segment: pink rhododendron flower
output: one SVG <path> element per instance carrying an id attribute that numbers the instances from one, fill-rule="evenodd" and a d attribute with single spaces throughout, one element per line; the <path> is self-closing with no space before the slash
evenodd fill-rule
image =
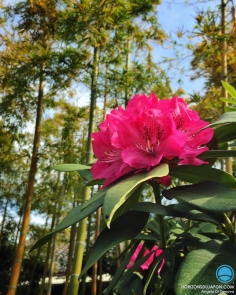
<path id="1" fill-rule="evenodd" d="M 100 125 L 100 131 L 92 134 L 93 141 L 92 142 L 94 153 L 98 160 L 92 167 L 91 171 L 94 179 L 105 179 L 104 187 L 127 173 L 134 173 L 141 170 L 148 171 L 162 162 L 168 162 L 169 160 L 178 157 L 180 165 L 199 165 L 207 163 L 196 157 L 209 149 L 204 145 L 209 142 L 213 136 L 213 131 L 210 127 L 199 132 L 198 131 L 202 128 L 208 125 L 208 122 L 201 120 L 196 112 L 188 108 L 186 103 L 182 98 L 174 97 L 170 99 L 159 100 L 153 93 L 149 96 L 137 94 L 129 102 L 126 109 L 119 107 L 106 116 L 106 118 Z M 168 175 L 159 180 L 161 184 L 168 186 L 171 180 Z"/>
<path id="2" fill-rule="evenodd" d="M 143 256 L 145 256 L 151 252 L 154 251 L 148 259 L 142 264 L 140 268 L 143 270 L 147 270 L 149 268 L 153 261 L 155 257 L 158 257 L 163 251 L 164 250 L 160 249 L 156 246 L 154 246 L 150 251 L 147 249 L 146 248 Z M 137 247 L 128 264 L 126 268 L 128 269 L 132 267 L 134 264 L 143 246 L 144 245 L 140 243 Z M 158 272 L 159 274 L 164 264 L 164 258 L 161 263 L 161 265 L 159 269 L 158 268 Z"/>

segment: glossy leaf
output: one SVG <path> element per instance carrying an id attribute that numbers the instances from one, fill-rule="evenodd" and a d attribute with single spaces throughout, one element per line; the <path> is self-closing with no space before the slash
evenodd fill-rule
<path id="1" fill-rule="evenodd" d="M 82 211 L 82 205 L 80 205 L 72 209 L 66 217 L 56 226 L 54 230 L 43 237 L 37 241 L 33 247 L 31 248 L 31 252 L 32 251 L 42 246 L 50 240 L 53 235 L 54 234 L 65 229 L 66 228 L 80 221 L 85 218 L 92 213 L 103 204 L 103 198 L 99 198 L 88 207 Z"/>
<path id="2" fill-rule="evenodd" d="M 215 158 L 219 157 L 223 158 L 230 157 L 236 157 L 236 150 L 212 150 L 205 152 L 198 156 L 198 158 L 204 159 L 211 158 Z"/>
<path id="3" fill-rule="evenodd" d="M 170 171 L 170 176 L 180 179 L 180 180 L 192 183 L 196 183 L 204 181 L 214 181 L 223 184 L 228 187 L 232 188 L 236 188 L 236 179 L 230 174 L 221 170 L 209 167 L 210 166 L 191 166 L 183 165 L 175 168 L 171 168 Z M 236 150 L 235 153 L 236 155 Z"/>
<path id="4" fill-rule="evenodd" d="M 148 220 L 149 214 L 144 212 L 129 211 L 122 215 L 112 222 L 110 228 L 105 228 L 100 234 L 95 242 L 88 260 L 85 266 L 80 275 L 81 278 L 85 272 L 108 250 L 112 247 L 126 240 L 129 240 L 133 238 L 143 229 L 146 224 Z"/>
<path id="5" fill-rule="evenodd" d="M 137 188 L 129 197 L 117 210 L 114 215 L 113 218 L 114 219 L 128 211 L 138 202 L 142 191 L 143 186 L 142 184 L 137 187 Z"/>
<path id="6" fill-rule="evenodd" d="M 179 202 L 181 203 L 174 204 L 173 207 L 179 211 L 188 212 L 192 214 L 197 214 L 202 213 L 207 216 L 211 219 L 219 223 L 219 224 L 224 223 L 224 214 L 221 212 L 217 212 L 210 210 L 206 210 L 202 208 L 200 208 L 192 204 L 185 202 Z M 212 224 L 209 224 L 209 226 L 212 226 Z"/>
<path id="7" fill-rule="evenodd" d="M 236 137 L 236 123 L 232 123 L 229 127 L 228 124 L 221 126 L 216 129 L 215 130 L 214 135 L 217 139 L 219 143 L 224 142 L 231 141 L 235 139 Z"/>
<path id="8" fill-rule="evenodd" d="M 187 286 L 196 286 L 223 285 L 216 279 L 216 271 L 218 267 L 225 264 L 231 266 L 236 274 L 236 260 L 232 258 L 232 253 L 236 253 L 236 245 L 228 241 L 221 242 L 213 240 L 203 244 L 200 248 L 189 253 L 179 268 L 178 272 L 176 277 L 175 288 L 176 295 L 182 295 L 203 294 L 202 290 L 207 290 L 203 288 L 205 287 L 194 290 Z"/>
<path id="9" fill-rule="evenodd" d="M 209 216 L 204 214 L 201 212 L 196 210 L 195 212 L 187 212 L 181 211 L 176 209 L 171 206 L 166 206 L 153 203 L 149 202 L 139 202 L 131 209 L 134 210 L 141 211 L 145 212 L 152 213 L 159 215 L 166 216 L 180 217 L 189 219 L 194 220 L 206 221 L 211 222 L 218 224 L 219 222 L 213 218 Z"/>
<path id="10" fill-rule="evenodd" d="M 165 163 L 160 165 L 148 172 L 144 172 L 133 175 L 127 178 L 122 180 L 114 185 L 108 188 L 105 196 L 103 208 L 104 212 L 105 221 L 108 227 L 110 226 L 110 223 L 116 211 L 130 196 L 138 187 L 142 183 L 152 178 L 165 176 L 169 173 L 168 164 Z"/>
<path id="11" fill-rule="evenodd" d="M 199 184 L 189 185 L 172 188 L 173 189 L 163 191 L 163 195 L 169 199 L 175 198 L 176 199 L 180 199 L 186 202 L 194 205 L 202 209 L 210 210 L 214 211 L 223 212 L 232 211 L 236 210 L 236 194 L 235 190 L 230 189 L 226 187 L 221 184 L 214 182 L 209 181 L 205 182 Z"/>
<path id="12" fill-rule="evenodd" d="M 222 115 L 219 120 L 205 127 L 204 129 L 209 127 L 223 124 L 231 123 L 235 123 L 236 121 L 236 111 L 234 112 L 229 112 L 222 114 Z"/>

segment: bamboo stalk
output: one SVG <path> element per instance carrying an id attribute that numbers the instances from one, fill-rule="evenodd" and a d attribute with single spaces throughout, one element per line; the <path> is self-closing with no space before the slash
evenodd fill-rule
<path id="1" fill-rule="evenodd" d="M 77 238 L 76 242 L 74 260 L 72 272 L 70 280 L 69 289 L 69 295 L 77 295 L 79 288 L 79 282 L 78 277 L 81 271 L 82 265 L 86 234 L 87 222 L 87 218 L 80 221 L 77 233 Z M 93 132 L 95 123 L 95 110 L 96 106 L 97 84 L 98 71 L 99 59 L 99 47 L 94 47 L 93 60 L 93 69 L 91 79 L 91 89 L 90 106 L 89 125 L 88 132 L 87 145 L 86 164 L 93 162 L 92 144 L 91 133 Z M 90 197 L 90 187 L 84 187 L 83 194 L 83 202 L 87 201 Z"/>

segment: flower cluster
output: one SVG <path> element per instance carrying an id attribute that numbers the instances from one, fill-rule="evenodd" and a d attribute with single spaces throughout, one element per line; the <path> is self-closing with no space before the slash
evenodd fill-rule
<path id="1" fill-rule="evenodd" d="M 100 131 L 92 134 L 93 141 L 92 142 L 94 154 L 97 158 L 97 162 L 92 167 L 91 171 L 94 179 L 105 179 L 104 187 L 111 183 L 125 174 L 135 172 L 138 170 L 144 170 L 148 171 L 162 162 L 166 162 L 177 157 L 180 165 L 193 165 L 197 166 L 206 163 L 202 160 L 197 158 L 197 156 L 208 149 L 205 145 L 213 138 L 213 131 L 210 127 L 198 132 L 198 131 L 209 124 L 209 123 L 200 119 L 196 111 L 189 109 L 186 103 L 182 98 L 174 97 L 170 99 L 159 100 L 154 94 L 148 96 L 137 94 L 130 100 L 126 109 L 119 107 L 111 111 L 100 125 Z"/>
<path id="2" fill-rule="evenodd" d="M 154 259 L 156 257 L 160 256 L 163 251 L 164 250 L 160 249 L 156 246 L 154 246 L 150 251 L 147 249 L 145 249 L 145 251 L 143 255 L 144 256 L 148 255 L 150 252 L 154 252 L 153 253 L 140 267 L 140 269 L 144 271 L 147 270 L 148 270 Z M 132 267 L 134 264 L 143 246 L 144 245 L 140 243 L 137 247 L 128 264 L 126 268 L 128 269 Z M 163 266 L 165 261 L 163 259 L 160 266 L 158 270 L 158 272 L 159 274 Z"/>

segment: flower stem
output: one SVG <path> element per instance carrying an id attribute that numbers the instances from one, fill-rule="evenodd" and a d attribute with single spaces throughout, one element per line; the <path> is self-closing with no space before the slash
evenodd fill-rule
<path id="1" fill-rule="evenodd" d="M 160 233 L 161 243 L 160 248 L 164 250 L 166 247 L 166 235 L 165 230 L 164 217 L 161 215 L 157 215 L 157 220 L 159 224 Z M 154 181 L 151 182 L 151 183 L 153 190 L 155 198 L 156 204 L 160 204 L 161 206 L 161 200 L 162 198 L 160 192 L 160 186 L 158 182 Z"/>

